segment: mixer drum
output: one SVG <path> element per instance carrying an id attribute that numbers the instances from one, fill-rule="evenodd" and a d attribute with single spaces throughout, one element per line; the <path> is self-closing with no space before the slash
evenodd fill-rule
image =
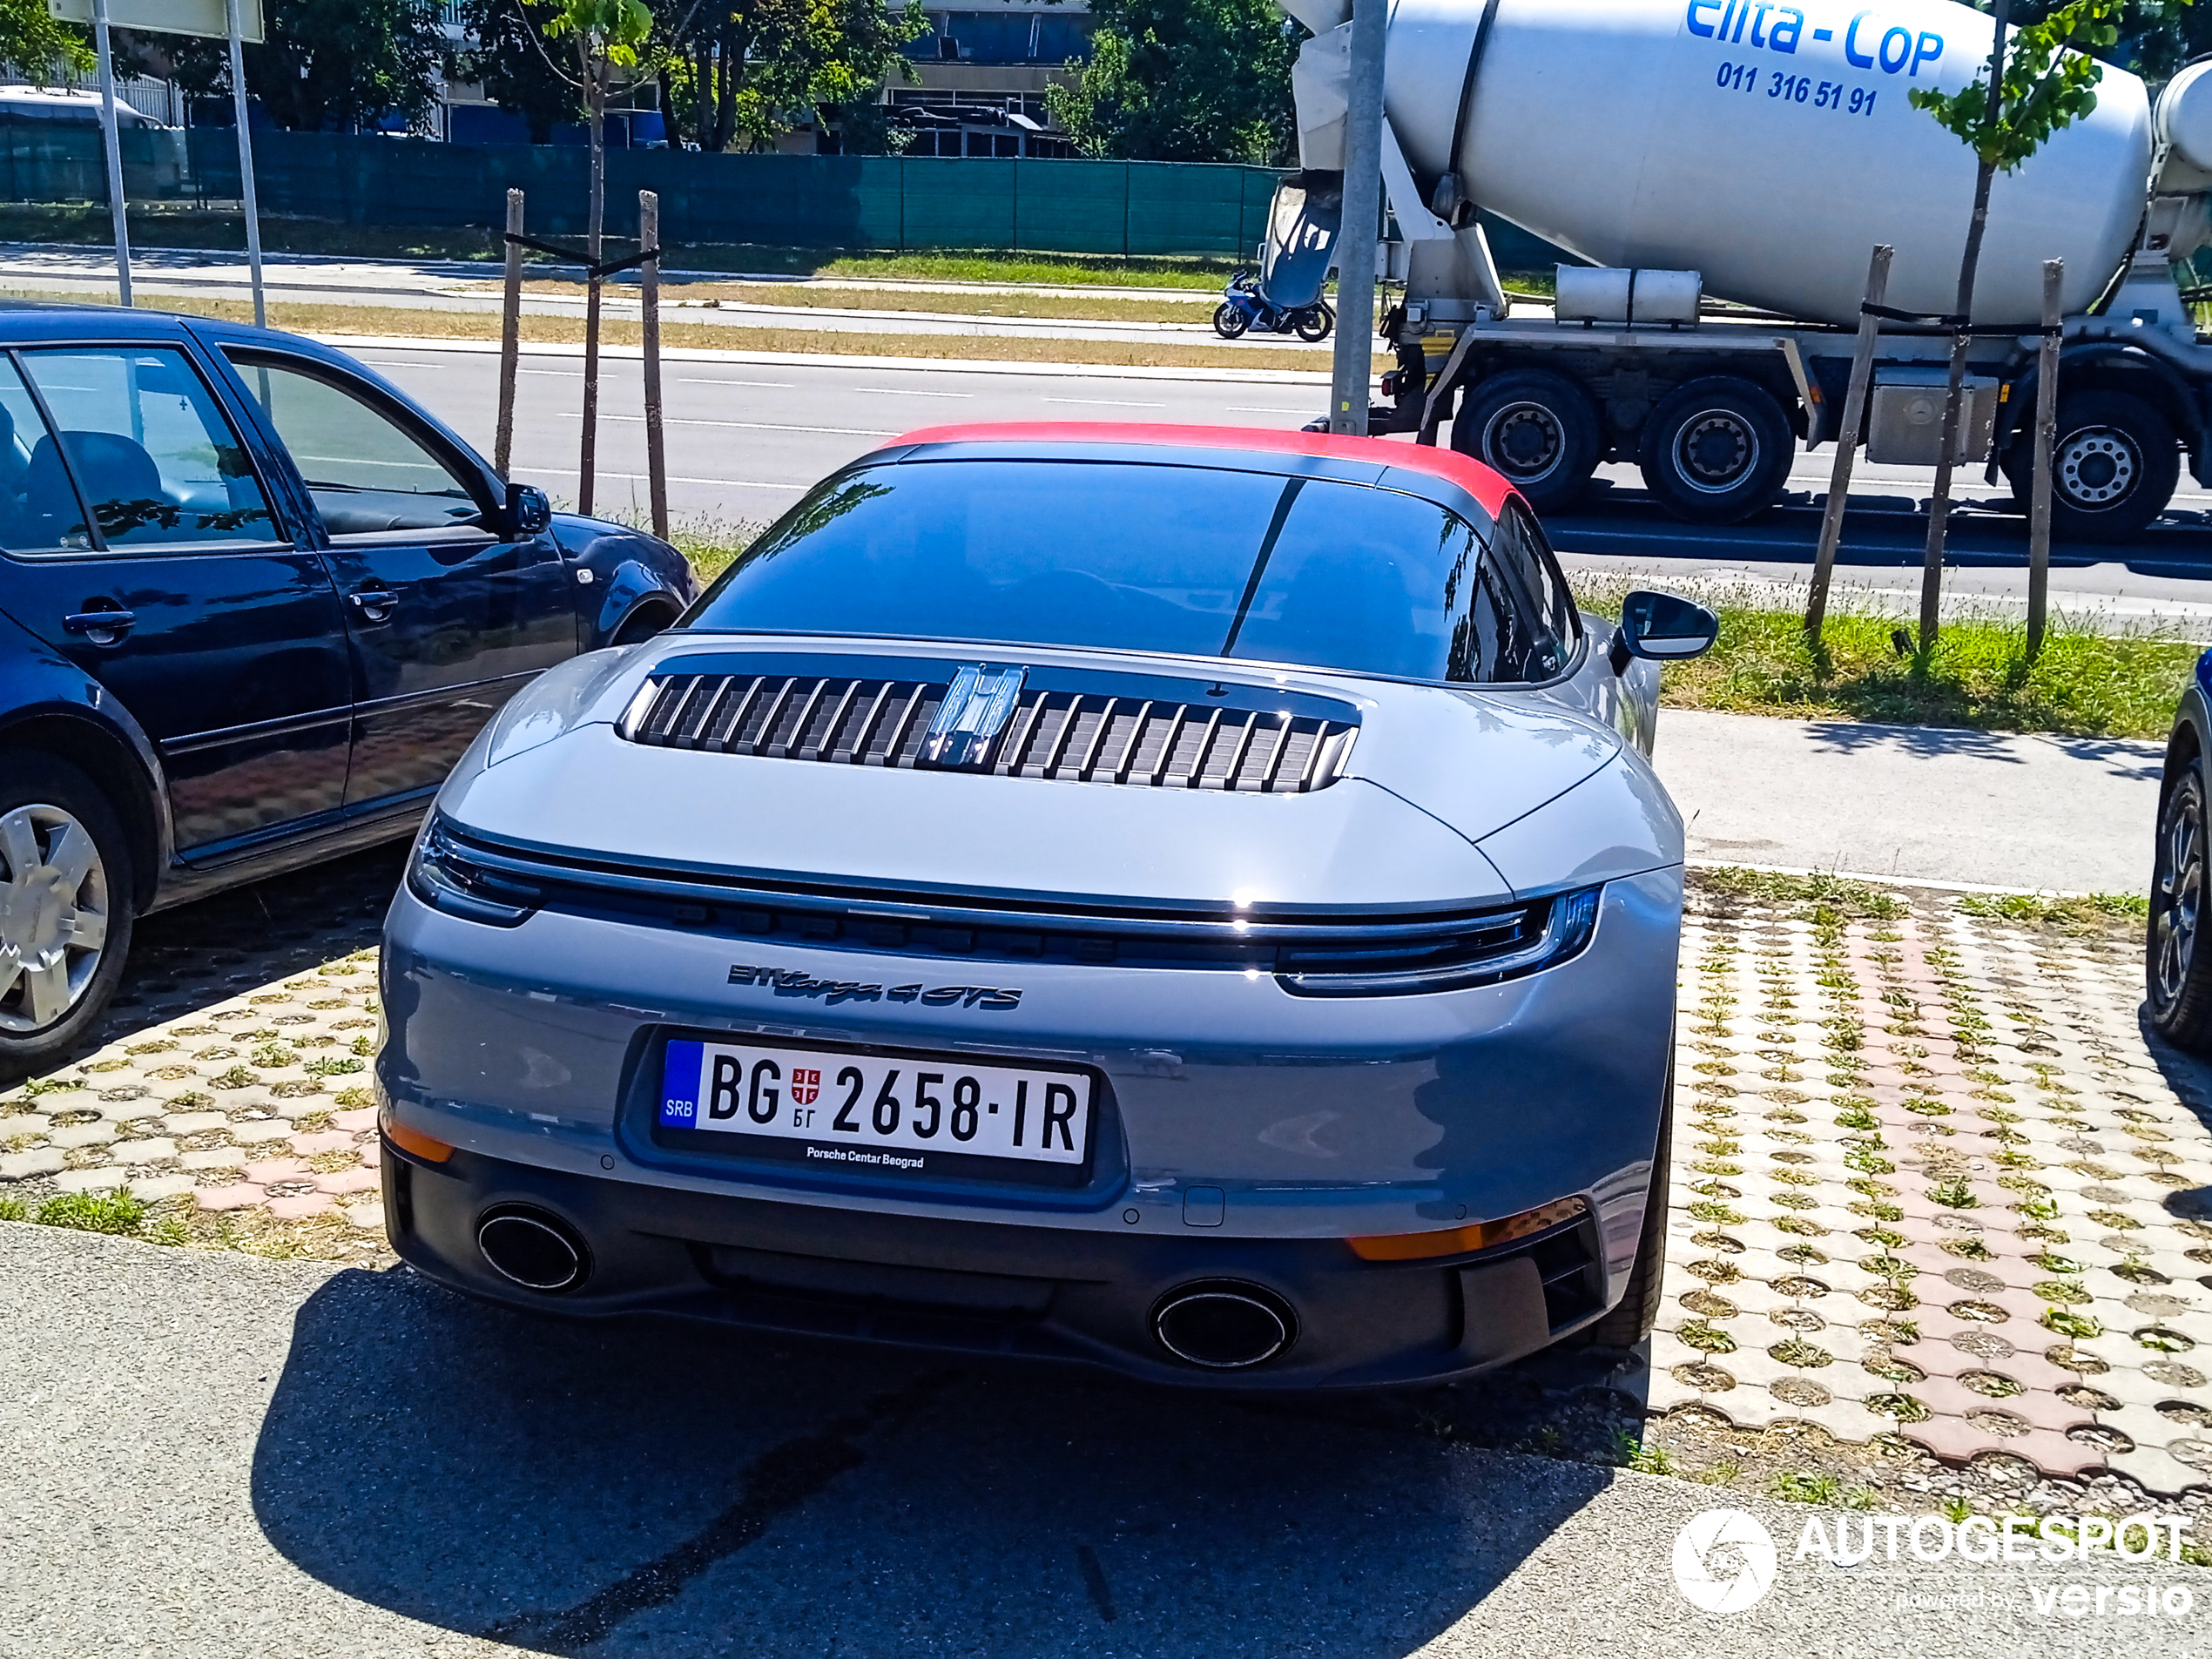
<path id="1" fill-rule="evenodd" d="M 1432 179 L 1457 165 L 1469 198 L 1520 226 L 1602 266 L 1702 271 L 1709 293 L 1811 320 L 1854 325 L 1871 246 L 1894 246 L 1888 303 L 1929 314 L 1952 310 L 1977 166 L 1966 146 L 1906 100 L 1915 86 L 1954 90 L 1987 71 L 1992 19 L 1952 0 L 1904 0 L 1877 10 L 1753 3 L 1749 0 L 1495 0 L 1462 127 L 1459 120 L 1471 50 L 1482 26 L 1486 0 L 1399 0 L 1389 30 L 1385 97 L 1392 124 L 1416 172 Z M 2150 111 L 2141 80 L 2106 64 L 2095 110 L 1994 185 L 1973 309 L 1977 322 L 2032 325 L 2040 314 L 2040 261 L 2065 260 L 2064 310 L 2086 310 L 2127 256 L 2144 209 L 2150 155 Z"/>

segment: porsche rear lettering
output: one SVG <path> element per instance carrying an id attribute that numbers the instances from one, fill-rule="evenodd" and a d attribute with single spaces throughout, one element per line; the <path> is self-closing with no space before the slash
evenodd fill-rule
<path id="1" fill-rule="evenodd" d="M 735 986 L 758 986 L 771 988 L 779 996 L 821 997 L 828 1006 L 849 1001 L 890 1001 L 944 1007 L 954 1006 L 1001 1011 L 1018 1008 L 1023 993 L 1020 988 L 968 986 L 924 987 L 917 983 L 894 986 L 815 978 L 805 971 L 737 964 L 729 968 L 726 983 Z"/>

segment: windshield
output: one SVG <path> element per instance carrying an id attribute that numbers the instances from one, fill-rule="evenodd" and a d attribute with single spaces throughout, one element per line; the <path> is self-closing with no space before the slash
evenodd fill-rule
<path id="1" fill-rule="evenodd" d="M 1381 488 L 1185 465 L 1060 461 L 954 460 L 880 465 L 828 481 L 739 557 L 707 593 L 688 624 L 696 630 L 844 633 L 1008 644 L 1103 647 L 1296 664 L 1416 678 L 1485 682 L 1550 678 L 1565 663 L 1560 637 L 1541 604 L 1460 518 L 1433 503 Z"/>

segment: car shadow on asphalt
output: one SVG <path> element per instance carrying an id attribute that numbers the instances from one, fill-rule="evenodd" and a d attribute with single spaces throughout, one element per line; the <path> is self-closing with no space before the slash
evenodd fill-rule
<path id="1" fill-rule="evenodd" d="M 262 1531 L 295 1566 L 351 1596 L 454 1631 L 553 1653 L 1177 1652 L 1398 1656 L 1453 1625 L 1612 1480 L 1605 1449 L 1635 1411 L 1610 1359 L 1562 1357 L 1421 1399 L 1261 1399 L 1147 1388 L 1089 1375 L 648 1321 L 570 1322 L 475 1304 L 401 1270 L 339 1273 L 305 1303 L 254 1453 L 252 1494 Z M 1471 1454 L 1524 1429 L 1549 1453 L 1596 1447 L 1594 1462 Z"/>

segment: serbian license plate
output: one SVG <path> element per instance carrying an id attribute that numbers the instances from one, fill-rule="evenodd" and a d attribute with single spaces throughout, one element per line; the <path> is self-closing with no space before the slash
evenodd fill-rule
<path id="1" fill-rule="evenodd" d="M 1019 1178 L 1025 1166 L 1041 1178 L 1076 1174 L 1088 1159 L 1093 1115 L 1093 1079 L 1084 1073 L 977 1064 L 965 1058 L 871 1055 L 781 1046 L 675 1039 L 667 1043 L 656 1126 L 684 1144 L 786 1157 L 819 1167 L 915 1174 L 1002 1173 Z"/>

